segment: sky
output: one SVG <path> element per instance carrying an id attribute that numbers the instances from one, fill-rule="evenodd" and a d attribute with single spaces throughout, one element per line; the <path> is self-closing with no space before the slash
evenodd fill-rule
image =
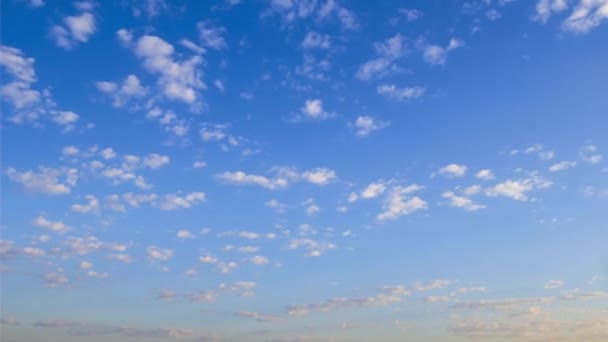
<path id="1" fill-rule="evenodd" d="M 0 90 L 1 108 L 0 339 L 7 342 L 142 341 L 608 341 L 608 59 L 608 0 L 442 0 L 376 1 L 320 0 L 226 0 L 210 1 L 128 0 L 96 1 L 6 0 L 1 2 Z"/>

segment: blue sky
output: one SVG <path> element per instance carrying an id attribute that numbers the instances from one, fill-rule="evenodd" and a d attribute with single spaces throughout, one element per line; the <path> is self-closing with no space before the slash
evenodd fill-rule
<path id="1" fill-rule="evenodd" d="M 32 0 L 2 1 L 1 85 L 2 107 L 2 218 L 0 230 L 1 333 L 2 341 L 393 341 L 414 340 L 437 341 L 605 341 L 608 337 L 608 173 L 607 152 L 608 0 L 340 1 L 336 0 L 116 1 L 83 2 Z"/>

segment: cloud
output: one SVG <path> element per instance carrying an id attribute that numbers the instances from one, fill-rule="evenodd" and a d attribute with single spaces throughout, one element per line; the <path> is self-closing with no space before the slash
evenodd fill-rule
<path id="1" fill-rule="evenodd" d="M 11 326 L 16 326 L 20 325 L 20 324 L 15 317 L 11 316 L 6 316 L 2 315 L 4 316 L 0 319 L 0 325 Z"/>
<path id="2" fill-rule="evenodd" d="M 299 110 L 303 116 L 296 116 L 293 121 L 298 121 L 302 119 L 321 120 L 325 120 L 331 118 L 335 116 L 335 114 L 325 111 L 323 107 L 323 101 L 319 99 L 306 99 L 304 106 Z"/>
<path id="3" fill-rule="evenodd" d="M 72 211 L 80 213 L 86 213 L 95 212 L 95 213 L 100 211 L 100 205 L 99 201 L 95 196 L 91 195 L 86 195 L 85 198 L 89 202 L 86 204 L 75 204 L 71 206 Z"/>
<path id="4" fill-rule="evenodd" d="M 438 45 L 427 45 L 423 47 L 423 57 L 424 61 L 431 65 L 443 65 L 446 63 L 448 54 L 451 51 L 464 46 L 464 42 L 456 39 L 452 38 L 449 43 L 447 47 L 442 47 Z"/>
<path id="5" fill-rule="evenodd" d="M 370 116 L 360 116 L 354 121 L 353 125 L 356 129 L 356 135 L 362 137 L 368 136 L 372 132 L 381 130 L 391 125 L 390 121 L 379 121 Z"/>
<path id="6" fill-rule="evenodd" d="M 551 172 L 555 172 L 565 170 L 572 167 L 576 166 L 577 163 L 574 161 L 563 161 L 558 163 L 557 163 L 550 166 L 548 169 Z"/>
<path id="7" fill-rule="evenodd" d="M 41 92 L 31 89 L 31 85 L 37 81 L 34 66 L 35 59 L 25 56 L 21 50 L 0 44 L 0 65 L 5 72 L 3 80 L 7 79 L 10 74 L 12 81 L 3 84 L 0 90 L 2 96 L 2 100 L 8 102 L 16 108 L 20 109 L 36 103 L 40 102 L 41 98 Z"/>
<path id="8" fill-rule="evenodd" d="M 475 177 L 482 180 L 491 180 L 495 178 L 495 177 L 491 169 L 482 169 L 476 173 Z"/>
<path id="9" fill-rule="evenodd" d="M 220 26 L 215 26 L 209 21 L 202 21 L 197 23 L 197 28 L 199 32 L 199 36 L 201 43 L 202 47 L 208 47 L 217 50 L 221 50 L 227 48 L 227 45 L 223 35 L 226 31 L 224 27 Z"/>
<path id="10" fill-rule="evenodd" d="M 580 34 L 587 33 L 601 24 L 608 19 L 608 0 L 580 0 L 573 10 L 569 17 L 561 24 L 564 30 Z M 559 3 L 563 1 L 557 0 L 553 1 Z"/>
<path id="11" fill-rule="evenodd" d="M 310 198 L 303 202 L 303 203 L 306 207 L 305 211 L 308 216 L 313 216 L 319 212 L 321 211 L 320 207 L 316 204 L 312 198 Z"/>
<path id="12" fill-rule="evenodd" d="M 202 56 L 197 55 L 186 59 L 180 60 L 176 59 L 174 47 L 163 39 L 159 37 L 151 35 L 143 35 L 133 43 L 132 37 L 128 31 L 122 29 L 116 32 L 119 38 L 126 46 L 130 47 L 137 57 L 141 59 L 143 63 L 143 67 L 150 73 L 158 76 L 157 84 L 162 91 L 162 93 L 167 99 L 179 101 L 189 104 L 194 104 L 199 100 L 197 92 L 205 87 L 203 81 L 201 80 L 202 74 L 200 67 L 203 62 Z"/>
<path id="13" fill-rule="evenodd" d="M 377 182 L 371 183 L 361 191 L 360 197 L 364 199 L 370 199 L 375 198 L 384 193 L 387 188 L 385 182 L 381 180 Z"/>
<path id="14" fill-rule="evenodd" d="M 195 237 L 195 236 L 191 231 L 187 230 L 178 230 L 177 234 L 176 232 L 176 237 L 179 239 L 185 240 L 186 239 L 194 239 Z"/>
<path id="15" fill-rule="evenodd" d="M 428 204 L 418 196 L 416 196 L 409 198 L 407 195 L 423 189 L 423 187 L 415 184 L 406 187 L 398 186 L 392 188 L 383 203 L 383 211 L 376 216 L 379 221 L 383 221 L 394 220 L 402 216 L 411 214 L 419 210 L 424 210 L 428 208 Z"/>
<path id="16" fill-rule="evenodd" d="M 454 282 L 450 280 L 436 279 L 438 280 L 434 280 L 429 283 L 425 284 L 415 284 L 413 287 L 414 290 L 419 291 L 428 291 L 445 288 L 453 283 Z"/>
<path id="17" fill-rule="evenodd" d="M 146 89 L 141 84 L 141 82 L 137 76 L 131 74 L 126 77 L 121 86 L 113 82 L 103 81 L 96 82 L 95 84 L 98 90 L 111 96 L 113 106 L 118 108 L 123 106 L 131 99 L 136 98 L 140 98 L 146 94 Z"/>
<path id="18" fill-rule="evenodd" d="M 326 34 L 321 34 L 313 31 L 309 31 L 305 37 L 301 45 L 305 49 L 313 49 L 317 48 L 322 49 L 327 49 L 331 48 L 331 37 Z"/>
<path id="19" fill-rule="evenodd" d="M 602 161 L 603 160 L 603 156 L 597 151 L 599 150 L 596 145 L 589 144 L 582 147 L 579 153 L 579 156 L 581 160 L 591 164 L 596 164 Z"/>
<path id="20" fill-rule="evenodd" d="M 276 317 L 255 312 L 242 311 L 238 311 L 233 314 L 236 316 L 255 319 L 256 321 L 261 322 L 267 322 L 272 321 L 276 319 Z"/>
<path id="21" fill-rule="evenodd" d="M 421 87 L 410 87 L 400 88 L 392 84 L 385 84 L 377 86 L 377 93 L 386 97 L 392 100 L 401 101 L 407 101 L 411 99 L 419 98 L 425 93 L 425 89 Z"/>
<path id="22" fill-rule="evenodd" d="M 264 265 L 269 263 L 268 257 L 257 255 L 252 257 L 248 260 L 253 264 L 258 265 Z"/>
<path id="23" fill-rule="evenodd" d="M 309 170 L 305 171 L 300 175 L 303 179 L 313 184 L 320 185 L 325 185 L 330 183 L 337 178 L 335 171 L 325 168 L 316 168 Z"/>
<path id="24" fill-rule="evenodd" d="M 454 164 L 449 164 L 437 170 L 437 174 L 444 176 L 451 177 L 463 177 L 466 173 L 468 168 L 464 165 Z"/>
<path id="25" fill-rule="evenodd" d="M 40 167 L 38 173 L 33 171 L 19 172 L 13 168 L 8 167 L 7 174 L 11 180 L 21 184 L 28 190 L 36 192 L 41 192 L 53 195 L 68 194 L 76 184 L 78 177 L 78 170 L 73 168 L 71 169 L 56 169 L 44 167 Z"/>
<path id="26" fill-rule="evenodd" d="M 325 253 L 327 250 L 331 250 L 336 248 L 335 244 L 328 242 L 316 240 L 308 238 L 302 238 L 300 239 L 292 239 L 287 247 L 290 249 L 305 249 L 309 252 L 305 256 L 314 257 L 318 257 Z"/>
<path id="27" fill-rule="evenodd" d="M 159 209 L 168 211 L 173 210 L 180 208 L 190 208 L 206 200 L 206 196 L 205 193 L 199 192 L 192 192 L 184 196 L 179 194 L 168 194 L 163 196 L 158 204 Z"/>
<path id="28" fill-rule="evenodd" d="M 144 157 L 143 161 L 143 165 L 150 168 L 155 169 L 157 169 L 165 165 L 169 164 L 170 158 L 167 156 L 154 153 L 153 153 Z"/>
<path id="29" fill-rule="evenodd" d="M 552 184 L 552 182 L 536 175 L 532 175 L 531 177 L 518 180 L 508 180 L 486 189 L 486 196 L 497 197 L 497 196 L 508 197 L 520 201 L 527 201 L 528 199 L 525 193 L 535 190 L 549 188 Z"/>
<path id="30" fill-rule="evenodd" d="M 359 26 L 356 16 L 352 11 L 347 9 L 334 0 L 328 0 L 324 2 L 311 1 L 307 0 L 271 0 L 269 8 L 263 13 L 263 16 L 276 15 L 280 16 L 284 24 L 288 25 L 292 25 L 299 20 L 312 19 L 318 22 L 322 22 L 331 19 L 337 20 L 343 30 L 356 30 Z"/>
<path id="31" fill-rule="evenodd" d="M 73 229 L 61 221 L 51 221 L 47 219 L 43 216 L 41 215 L 34 219 L 33 224 L 37 225 L 38 226 L 49 230 L 56 233 L 65 233 Z"/>
<path id="32" fill-rule="evenodd" d="M 449 200 L 449 206 L 461 208 L 467 211 L 475 211 L 480 210 L 485 208 L 487 206 L 474 203 L 471 199 L 463 196 L 459 196 L 451 191 L 447 191 L 442 194 L 442 197 Z"/>
<path id="33" fill-rule="evenodd" d="M 389 75 L 397 73 L 402 69 L 396 65 L 396 61 L 405 55 L 408 50 L 404 37 L 399 34 L 387 39 L 383 42 L 376 42 L 373 46 L 376 53 L 376 57 L 360 65 L 355 75 L 358 79 L 366 81 L 383 78 Z"/>
<path id="34" fill-rule="evenodd" d="M 559 280 L 551 280 L 544 284 L 544 289 L 558 289 L 563 287 L 564 283 L 563 281 Z"/>
<path id="35" fill-rule="evenodd" d="M 308 304 L 303 304 L 289 305 L 287 308 L 287 314 L 290 316 L 302 316 L 312 312 L 329 312 L 333 311 L 371 307 L 383 307 L 402 302 L 411 293 L 402 285 L 389 285 L 378 289 L 376 294 L 365 297 L 348 298 L 346 297 L 337 297 L 319 302 Z"/>
<path id="36" fill-rule="evenodd" d="M 272 190 L 282 188 L 286 188 L 291 182 L 305 181 L 317 185 L 326 185 L 337 179 L 335 171 L 325 168 L 317 168 L 308 170 L 301 172 L 291 168 L 280 168 L 273 168 L 277 175 L 275 178 L 269 178 L 264 176 L 252 174 L 247 174 L 243 171 L 229 172 L 225 172 L 217 175 L 217 178 L 223 183 L 237 185 L 255 185 Z"/>
<path id="37" fill-rule="evenodd" d="M 265 202 L 264 204 L 265 206 L 273 209 L 279 213 L 284 213 L 288 207 L 288 206 L 282 203 L 275 199 L 271 199 L 271 200 Z"/>
<path id="38" fill-rule="evenodd" d="M 80 11 L 79 15 L 63 17 L 63 24 L 55 25 L 50 29 L 50 34 L 57 46 L 61 47 L 67 50 L 71 49 L 80 43 L 85 43 L 97 30 L 95 17 L 91 11 L 93 8 L 93 3 L 80 3 L 81 5 L 77 6 Z"/>
<path id="39" fill-rule="evenodd" d="M 146 248 L 146 253 L 149 260 L 154 262 L 159 261 L 166 261 L 170 259 L 171 259 L 174 254 L 174 251 L 169 249 L 157 247 L 158 246 L 150 246 Z"/>
<path id="40" fill-rule="evenodd" d="M 400 8 L 399 10 L 398 8 L 398 13 L 402 15 L 409 21 L 414 21 L 419 19 L 423 16 L 422 12 L 416 9 Z"/>
<path id="41" fill-rule="evenodd" d="M 539 0 L 536 5 L 536 13 L 533 19 L 542 23 L 546 23 L 552 14 L 566 10 L 568 6 L 567 0 Z"/>

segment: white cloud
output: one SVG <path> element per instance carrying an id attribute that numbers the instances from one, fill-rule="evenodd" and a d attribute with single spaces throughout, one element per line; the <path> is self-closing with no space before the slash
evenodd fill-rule
<path id="1" fill-rule="evenodd" d="M 117 33 L 119 37 L 127 46 L 131 47 L 136 56 L 142 60 L 144 68 L 149 72 L 158 75 L 157 85 L 162 89 L 163 94 L 167 99 L 181 101 L 190 104 L 195 104 L 198 99 L 197 91 L 205 87 L 201 79 L 202 73 L 199 67 L 203 62 L 202 56 L 197 55 L 185 60 L 177 60 L 175 57 L 175 50 L 173 46 L 157 36 L 147 35 L 142 36 L 133 44 L 132 40 L 124 29 L 120 29 Z"/>
<path id="2" fill-rule="evenodd" d="M 162 155 L 156 153 L 152 153 L 144 157 L 143 161 L 143 165 L 150 168 L 155 169 L 157 169 L 163 166 L 168 164 L 170 162 L 170 158 L 168 156 Z"/>
<path id="3" fill-rule="evenodd" d="M 464 165 L 461 165 L 452 163 L 445 166 L 441 168 L 437 171 L 437 174 L 449 177 L 463 177 L 466 173 L 468 168 Z"/>
<path id="4" fill-rule="evenodd" d="M 100 208 L 100 204 L 99 201 L 95 196 L 91 195 L 86 195 L 85 198 L 88 202 L 85 204 L 75 204 L 71 206 L 72 211 L 80 213 L 99 212 Z"/>
<path id="5" fill-rule="evenodd" d="M 93 266 L 93 264 L 89 262 L 85 261 L 83 261 L 79 263 L 79 267 L 84 270 L 89 269 L 91 269 Z"/>
<path id="6" fill-rule="evenodd" d="M 588 163 L 592 164 L 596 164 L 602 161 L 603 160 L 603 156 L 598 152 L 598 150 L 597 146 L 590 144 L 588 144 L 581 148 L 579 155 L 580 159 Z"/>
<path id="7" fill-rule="evenodd" d="M 250 258 L 250 262 L 253 264 L 258 265 L 264 265 L 269 263 L 268 257 L 257 255 L 255 256 Z"/>
<path id="8" fill-rule="evenodd" d="M 387 188 L 385 182 L 383 181 L 379 181 L 374 183 L 370 183 L 366 188 L 361 191 L 360 197 L 366 199 L 370 199 L 375 198 L 384 193 Z"/>
<path id="9" fill-rule="evenodd" d="M 264 205 L 267 207 L 271 208 L 280 213 L 283 213 L 289 207 L 275 199 L 271 199 L 271 200 L 265 202 Z"/>
<path id="10" fill-rule="evenodd" d="M 203 168 L 207 166 L 207 164 L 203 161 L 195 161 L 192 166 L 194 168 Z"/>
<path id="11" fill-rule="evenodd" d="M 113 106 L 118 108 L 124 106 L 131 98 L 140 98 L 146 94 L 146 89 L 141 84 L 140 80 L 134 74 L 129 74 L 120 86 L 116 83 L 105 81 L 96 82 L 95 84 L 98 90 L 111 96 L 113 101 Z"/>
<path id="12" fill-rule="evenodd" d="M 451 191 L 447 191 L 442 194 L 442 197 L 447 199 L 450 201 L 449 206 L 461 208 L 467 211 L 476 211 L 485 208 L 485 205 L 476 204 L 469 198 L 463 196 L 459 196 L 455 194 L 455 193 Z"/>
<path id="13" fill-rule="evenodd" d="M 425 89 L 421 87 L 408 87 L 400 88 L 392 84 L 384 84 L 377 87 L 377 93 L 385 96 L 390 99 L 398 101 L 405 101 L 421 97 L 424 93 Z"/>
<path id="14" fill-rule="evenodd" d="M 353 125 L 356 129 L 356 135 L 361 137 L 368 136 L 371 132 L 378 131 L 387 127 L 391 125 L 389 121 L 378 121 L 370 116 L 358 116 Z"/>
<path id="15" fill-rule="evenodd" d="M 81 43 L 86 43 L 89 39 L 97 30 L 95 17 L 91 12 L 93 6 L 80 6 L 81 14 L 73 16 L 68 16 L 63 19 L 63 24 L 53 26 L 50 30 L 50 34 L 57 45 L 65 49 L 70 49 Z"/>
<path id="16" fill-rule="evenodd" d="M 41 192 L 53 195 L 70 193 L 71 187 L 75 186 L 78 176 L 78 171 L 75 169 L 55 169 L 43 167 L 39 167 L 41 172 L 37 173 L 33 171 L 19 172 L 12 168 L 8 168 L 7 174 L 10 179 L 21 184 L 30 191 Z M 63 177 L 63 181 L 59 180 Z"/>
<path id="17" fill-rule="evenodd" d="M 356 30 L 359 26 L 356 16 L 352 11 L 342 7 L 336 0 L 330 0 L 323 2 L 304 0 L 271 0 L 270 5 L 268 10 L 264 12 L 264 16 L 271 14 L 278 14 L 284 23 L 290 25 L 294 23 L 298 20 L 313 19 L 319 22 L 323 22 L 331 18 L 338 21 L 344 30 Z"/>
<path id="18" fill-rule="evenodd" d="M 377 219 L 381 221 L 393 220 L 405 215 L 408 215 L 419 210 L 424 210 L 428 208 L 428 204 L 418 196 L 409 198 L 407 195 L 422 189 L 424 187 L 414 184 L 406 187 L 398 186 L 392 188 L 384 201 L 383 206 L 384 211 L 377 215 Z"/>
<path id="19" fill-rule="evenodd" d="M 397 11 L 404 16 L 405 16 L 408 21 L 413 21 L 417 20 L 423 16 L 422 12 L 416 9 L 401 8 Z"/>
<path id="20" fill-rule="evenodd" d="M 221 181 L 228 184 L 245 185 L 257 185 L 272 190 L 287 187 L 292 182 L 297 182 L 303 180 L 316 185 L 325 185 L 331 182 L 337 178 L 335 171 L 325 168 L 317 168 L 308 170 L 301 172 L 291 168 L 283 168 L 279 167 L 273 169 L 277 174 L 275 178 L 269 178 L 264 176 L 252 174 L 247 174 L 241 171 L 231 172 L 225 172 L 216 176 Z"/>
<path id="21" fill-rule="evenodd" d="M 313 31 L 309 31 L 305 37 L 301 45 L 305 49 L 312 49 L 314 48 L 327 49 L 331 48 L 331 40 L 330 36 L 326 34 L 321 34 Z"/>
<path id="22" fill-rule="evenodd" d="M 387 39 L 383 42 L 377 42 L 373 45 L 377 56 L 370 60 L 359 66 L 355 76 L 361 80 L 366 80 L 379 79 L 398 72 L 401 70 L 396 64 L 397 60 L 405 55 L 408 49 L 404 38 L 399 34 Z"/>
<path id="23" fill-rule="evenodd" d="M 558 163 L 557 163 L 550 166 L 548 169 L 551 172 L 555 172 L 565 170 L 572 167 L 576 166 L 577 163 L 574 161 L 563 161 Z"/>
<path id="24" fill-rule="evenodd" d="M 564 283 L 563 281 L 559 280 L 551 280 L 544 284 L 544 289 L 558 289 L 563 287 Z"/>
<path id="25" fill-rule="evenodd" d="M 500 196 L 509 197 L 515 200 L 522 201 L 528 200 L 526 193 L 534 190 L 547 188 L 551 186 L 552 182 L 534 174 L 532 177 L 518 180 L 509 180 L 486 189 L 486 195 L 493 197 Z"/>
<path id="26" fill-rule="evenodd" d="M 166 261 L 170 259 L 174 255 L 174 251 L 169 249 L 162 248 L 155 246 L 151 246 L 147 247 L 146 252 L 147 256 L 150 261 Z"/>
<path id="27" fill-rule="evenodd" d="M 34 224 L 38 226 L 49 230 L 56 233 L 65 233 L 73 229 L 61 221 L 51 221 L 47 219 L 43 216 L 41 215 L 34 219 L 33 224 Z"/>
<path id="28" fill-rule="evenodd" d="M 305 180 L 313 184 L 321 185 L 325 185 L 333 181 L 337 178 L 335 171 L 325 168 L 316 168 L 310 170 L 304 171 L 301 175 Z"/>
<path id="29" fill-rule="evenodd" d="M 305 211 L 308 216 L 312 216 L 316 214 L 321 211 L 320 207 L 316 204 L 312 198 L 310 198 L 303 202 L 303 203 L 306 207 Z"/>
<path id="30" fill-rule="evenodd" d="M 168 211 L 173 210 L 180 208 L 190 208 L 206 200 L 206 196 L 205 193 L 199 192 L 192 192 L 183 196 L 179 194 L 170 194 L 164 195 L 158 205 L 160 209 Z"/>
<path id="31" fill-rule="evenodd" d="M 564 30 L 576 33 L 586 33 L 608 20 L 608 0 L 580 0 L 568 18 L 563 22 L 562 26 Z M 559 0 L 555 0 L 553 1 L 560 2 Z"/>
<path id="32" fill-rule="evenodd" d="M 331 118 L 335 114 L 327 112 L 323 109 L 323 101 L 319 99 L 307 99 L 304 105 L 301 109 L 301 113 L 307 118 L 315 120 L 325 120 Z"/>
<path id="33" fill-rule="evenodd" d="M 425 61 L 429 64 L 434 65 L 442 65 L 446 63 L 448 54 L 451 51 L 464 46 L 464 42 L 456 39 L 452 38 L 449 43 L 447 47 L 442 47 L 438 45 L 428 45 L 424 46 L 423 51 L 423 57 Z"/>
<path id="34" fill-rule="evenodd" d="M 259 322 L 268 322 L 276 319 L 276 317 L 259 313 L 257 312 L 238 311 L 233 314 L 240 317 L 250 318 L 254 319 Z"/>
<path id="35" fill-rule="evenodd" d="M 258 175 L 247 174 L 241 171 L 234 172 L 225 172 L 216 176 L 223 182 L 229 184 L 244 184 L 242 185 L 252 184 L 260 186 L 269 189 L 273 190 L 274 189 L 286 187 L 288 184 L 287 180 L 279 178 L 275 179 L 270 179 L 266 177 Z"/>
<path id="36" fill-rule="evenodd" d="M 224 27 L 218 26 L 214 26 L 211 22 L 207 21 L 202 21 L 197 24 L 197 28 L 199 32 L 199 36 L 201 43 L 202 47 L 208 47 L 216 50 L 220 50 L 225 49 L 227 45 L 223 35 L 226 31 Z"/>
<path id="37" fill-rule="evenodd" d="M 335 249 L 336 245 L 328 242 L 315 240 L 308 238 L 302 238 L 300 239 L 292 239 L 287 247 L 290 249 L 298 249 L 302 248 L 307 250 L 308 252 L 305 256 L 314 257 L 319 257 L 328 250 Z"/>
<path id="38" fill-rule="evenodd" d="M 191 231 L 187 230 L 178 230 L 177 234 L 176 232 L 176 237 L 179 239 L 194 239 L 195 237 L 195 236 Z"/>
<path id="39" fill-rule="evenodd" d="M 495 178 L 495 177 L 491 169 L 482 169 L 475 174 L 476 178 L 483 180 L 491 180 Z"/>
<path id="40" fill-rule="evenodd" d="M 19 109 L 39 102 L 41 97 L 40 92 L 31 89 L 31 85 L 37 80 L 34 68 L 34 64 L 35 60 L 33 58 L 25 57 L 21 50 L 3 45 L 0 45 L 0 64 L 5 72 L 3 79 L 6 79 L 7 74 L 12 76 L 13 81 L 3 84 L 0 90 L 0 95 L 2 95 L 2 100 L 11 103 L 15 108 Z"/>
<path id="41" fill-rule="evenodd" d="M 417 291 L 428 291 L 437 289 L 441 289 L 446 287 L 453 283 L 454 282 L 450 280 L 436 279 L 438 280 L 434 280 L 429 283 L 425 284 L 416 284 L 412 287 Z"/>

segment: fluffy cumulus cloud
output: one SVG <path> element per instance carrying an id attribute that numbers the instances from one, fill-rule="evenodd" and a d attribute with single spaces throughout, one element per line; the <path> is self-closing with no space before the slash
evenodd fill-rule
<path id="1" fill-rule="evenodd" d="M 445 166 L 437 170 L 436 174 L 443 176 L 450 177 L 464 177 L 468 169 L 467 166 L 452 163 Z"/>
<path id="2" fill-rule="evenodd" d="M 21 50 L 11 47 L 0 45 L 0 65 L 3 71 L 3 83 L 0 89 L 0 93 L 2 96 L 2 100 L 8 102 L 16 108 L 20 109 L 32 104 L 37 103 L 41 100 L 41 95 L 39 91 L 32 89 L 32 84 L 37 81 L 34 65 L 35 60 L 30 57 L 26 57 Z"/>
<path id="3" fill-rule="evenodd" d="M 529 198 L 526 193 L 536 190 L 549 188 L 552 184 L 552 182 L 538 175 L 534 174 L 529 177 L 516 180 L 508 180 L 486 189 L 486 195 L 493 197 L 501 196 L 510 198 L 519 201 L 527 201 Z"/>
<path id="4" fill-rule="evenodd" d="M 141 84 L 141 82 L 136 75 L 130 74 L 123 81 L 121 85 L 114 82 L 104 81 L 100 81 L 95 83 L 98 90 L 109 95 L 112 99 L 112 103 L 114 107 L 122 107 L 131 99 L 135 99 L 140 98 L 145 95 L 146 89 Z"/>
<path id="5" fill-rule="evenodd" d="M 330 21 L 330 20 L 338 22 L 343 30 L 355 30 L 359 28 L 359 24 L 356 16 L 354 12 L 340 5 L 339 1 L 333 0 L 320 1 L 300 0 L 271 0 L 269 8 L 264 12 L 264 16 L 277 15 L 281 18 L 284 24 L 291 25 L 303 20 L 314 20 L 320 22 Z"/>
<path id="6" fill-rule="evenodd" d="M 441 196 L 449 201 L 448 205 L 454 207 L 461 208 L 467 211 L 475 211 L 486 208 L 485 206 L 480 204 L 476 204 L 473 200 L 465 196 L 456 194 L 452 191 L 446 191 Z"/>
<path id="7" fill-rule="evenodd" d="M 78 179 L 78 170 L 73 168 L 69 169 L 59 169 L 40 167 L 39 172 L 29 170 L 31 171 L 20 172 L 12 168 L 8 168 L 7 173 L 8 176 L 11 180 L 21 184 L 28 190 L 35 192 L 41 192 L 53 195 L 67 194 L 71 192 L 71 188 L 75 187 Z"/>
<path id="8" fill-rule="evenodd" d="M 335 114 L 326 111 L 323 107 L 323 101 L 319 99 L 308 99 L 300 110 L 301 115 L 295 117 L 294 121 L 298 121 L 303 119 L 316 120 L 325 120 L 333 117 Z"/>
<path id="9" fill-rule="evenodd" d="M 306 34 L 304 39 L 301 44 L 304 49 L 316 49 L 314 48 L 323 49 L 327 49 L 331 48 L 331 37 L 326 34 L 321 34 L 317 32 L 311 31 Z"/>
<path id="10" fill-rule="evenodd" d="M 385 221 L 394 220 L 404 215 L 408 215 L 420 210 L 424 210 L 428 208 L 427 202 L 417 196 L 410 197 L 410 194 L 422 190 L 422 186 L 415 184 L 407 186 L 394 186 L 389 192 L 383 203 L 383 211 L 375 217 L 380 221 Z"/>
<path id="11" fill-rule="evenodd" d="M 356 130 L 355 134 L 358 136 L 363 137 L 367 136 L 374 131 L 378 131 L 390 126 L 390 121 L 381 121 L 367 115 L 363 116 L 358 116 L 352 125 Z"/>
<path id="12" fill-rule="evenodd" d="M 93 11 L 95 4 L 91 2 L 79 2 L 74 4 L 79 13 L 73 16 L 68 16 L 63 19 L 61 24 L 54 25 L 50 30 L 50 34 L 57 46 L 67 49 L 71 49 L 81 43 L 86 43 L 97 30 L 95 14 L 94 16 Z"/>
<path id="13" fill-rule="evenodd" d="M 136 56 L 141 59 L 144 69 L 150 73 L 158 76 L 157 83 L 162 93 L 167 99 L 179 101 L 194 105 L 200 99 L 198 93 L 205 86 L 202 80 L 202 72 L 201 67 L 203 63 L 203 59 L 200 55 L 196 55 L 189 58 L 178 59 L 174 46 L 157 36 L 151 35 L 144 35 L 135 40 L 132 34 L 123 28 L 116 32 L 118 37 L 123 44 L 132 49 Z"/>
<path id="14" fill-rule="evenodd" d="M 495 178 L 493 171 L 490 169 L 481 169 L 475 174 L 476 178 L 483 180 L 491 180 Z"/>

